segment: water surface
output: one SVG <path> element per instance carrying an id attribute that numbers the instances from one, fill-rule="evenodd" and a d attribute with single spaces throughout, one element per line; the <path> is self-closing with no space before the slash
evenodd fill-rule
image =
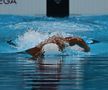
<path id="1" fill-rule="evenodd" d="M 36 17 L 17 16 L 7 15 L 0 15 L 0 69 L 0 90 L 50 90 L 48 89 L 55 90 L 107 90 L 108 86 L 107 87 L 108 83 L 107 81 L 108 77 L 108 44 L 108 16 L 74 16 L 67 18 L 60 19 L 58 18 Z M 72 50 L 69 48 L 66 49 L 62 55 L 45 55 L 45 58 L 43 58 L 39 60 L 35 60 L 31 59 L 31 56 L 26 53 L 20 53 L 18 52 L 23 52 L 27 49 L 31 48 L 37 45 L 42 41 L 53 35 L 57 35 L 57 34 L 65 37 L 68 36 L 78 36 L 84 39 L 91 49 L 90 53 L 85 53 L 80 51 Z M 99 43 L 92 44 L 88 44 L 92 38 L 99 41 Z M 11 46 L 6 42 L 10 40 L 12 40 L 17 46 L 18 47 Z"/>

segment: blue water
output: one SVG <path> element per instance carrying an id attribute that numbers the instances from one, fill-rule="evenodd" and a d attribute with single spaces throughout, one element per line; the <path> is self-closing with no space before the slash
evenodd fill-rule
<path id="1" fill-rule="evenodd" d="M 18 16 L 8 15 L 0 15 L 0 90 L 50 90 L 103 90 L 107 90 L 108 88 L 108 55 L 108 17 L 107 15 L 99 16 L 72 16 L 68 18 L 59 18 L 37 17 Z M 90 48 L 91 49 L 89 53 L 87 53 L 80 51 L 68 48 L 65 49 L 63 54 L 53 55 L 45 55 L 45 58 L 42 59 L 38 61 L 36 60 L 32 60 L 30 55 L 26 53 L 22 53 L 26 50 L 35 46 L 42 41 L 53 35 L 70 36 L 77 36 L 83 38 Z M 11 40 L 18 46 L 16 47 L 8 44 L 7 41 L 8 41 Z M 97 40 L 100 42 L 98 43 L 92 44 L 88 43 L 91 42 L 91 39 Z"/>

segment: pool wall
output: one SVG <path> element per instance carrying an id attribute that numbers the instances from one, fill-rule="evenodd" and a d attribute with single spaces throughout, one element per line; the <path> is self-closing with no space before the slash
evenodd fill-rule
<path id="1" fill-rule="evenodd" d="M 108 14 L 108 7 L 107 2 L 108 4 L 108 0 L 70 0 L 70 14 L 76 14 L 89 15 L 104 15 Z"/>
<path id="2" fill-rule="evenodd" d="M 46 6 L 47 6 L 46 4 L 47 0 L 0 0 L 0 14 L 8 14 L 23 15 L 42 15 L 46 16 Z M 74 15 L 79 14 L 87 15 L 102 14 L 100 15 L 105 14 L 103 15 L 107 14 L 108 14 L 108 0 L 69 0 L 69 15 L 76 14 Z M 16 1 L 16 3 L 13 2 Z"/>

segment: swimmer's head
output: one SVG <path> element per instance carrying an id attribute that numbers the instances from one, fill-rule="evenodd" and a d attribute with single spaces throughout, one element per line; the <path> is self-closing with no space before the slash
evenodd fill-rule
<path id="1" fill-rule="evenodd" d="M 45 45 L 44 45 L 42 49 L 44 52 L 44 54 L 56 54 L 60 53 L 58 45 L 53 43 L 49 43 Z"/>

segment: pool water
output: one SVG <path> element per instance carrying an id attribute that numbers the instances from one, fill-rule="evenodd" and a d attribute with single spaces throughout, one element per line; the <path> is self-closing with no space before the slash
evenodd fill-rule
<path id="1" fill-rule="evenodd" d="M 0 15 L 0 90 L 50 90 L 103 90 L 107 90 L 108 88 L 108 34 L 108 17 L 107 15 L 99 16 L 72 16 L 67 18 L 35 17 L 22 16 L 4 15 Z M 24 53 L 24 51 L 37 45 L 42 41 L 53 35 L 58 35 L 66 37 L 67 36 L 77 36 L 83 38 L 90 48 L 90 52 L 86 53 L 79 50 L 69 49 L 71 48 L 66 48 L 63 53 L 57 53 L 55 54 L 51 52 L 46 54 L 45 57 L 39 60 L 35 60 L 31 59 L 31 55 Z M 13 46 L 8 44 L 7 41 L 8 41 L 11 40 L 18 46 Z M 90 44 L 92 43 L 90 43 L 92 39 L 99 41 L 99 43 Z"/>

